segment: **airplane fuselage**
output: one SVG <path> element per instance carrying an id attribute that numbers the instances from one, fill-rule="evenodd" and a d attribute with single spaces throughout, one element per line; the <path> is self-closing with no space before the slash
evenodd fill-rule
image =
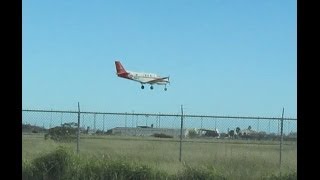
<path id="1" fill-rule="evenodd" d="M 156 78 L 162 78 L 158 75 L 153 73 L 134 72 L 132 71 L 127 71 L 128 75 L 127 74 L 128 79 L 139 82 L 142 84 L 146 84 L 146 83 L 155 79 Z M 168 83 L 169 81 L 167 79 L 163 79 L 163 80 L 154 83 L 150 83 L 148 84 L 153 84 L 164 85 Z"/>
<path id="2" fill-rule="evenodd" d="M 143 83 L 144 84 L 151 84 L 150 89 L 153 89 L 153 84 L 161 85 L 165 85 L 165 90 L 167 90 L 166 86 L 169 82 L 170 84 L 169 77 L 162 77 L 158 75 L 153 73 L 149 73 L 139 72 L 129 71 L 125 70 L 123 66 L 121 65 L 120 61 L 115 61 L 116 69 L 117 73 L 116 73 L 118 77 L 119 77 L 135 81 L 141 83 L 141 88 L 144 89 Z"/>

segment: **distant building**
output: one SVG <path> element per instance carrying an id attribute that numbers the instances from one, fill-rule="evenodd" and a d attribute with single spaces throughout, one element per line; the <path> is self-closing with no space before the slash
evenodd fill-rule
<path id="1" fill-rule="evenodd" d="M 151 136 L 155 134 L 164 134 L 175 137 L 180 137 L 180 129 L 161 128 L 140 127 L 136 128 L 130 127 L 117 127 L 112 129 L 111 130 L 111 134 L 115 135 L 132 136 Z M 187 137 L 188 135 L 188 131 L 187 129 L 183 129 L 182 131 L 183 137 Z"/>

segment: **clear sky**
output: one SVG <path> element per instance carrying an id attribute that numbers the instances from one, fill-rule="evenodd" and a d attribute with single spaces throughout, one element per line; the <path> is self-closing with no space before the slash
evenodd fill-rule
<path id="1" fill-rule="evenodd" d="M 257 116 L 265 116 L 280 117 L 284 106 L 286 117 L 297 117 L 297 3 L 293 0 L 189 0 L 91 0 L 24 0 L 23 4 L 22 79 L 22 101 L 23 109 L 77 110 L 77 103 L 80 102 L 81 109 L 85 111 L 117 112 L 176 113 L 180 112 L 180 104 L 184 105 L 186 114 Z M 156 73 L 165 76 L 170 75 L 171 84 L 166 92 L 163 86 L 155 86 L 151 91 L 148 86 L 142 91 L 139 83 L 119 78 L 115 74 L 114 60 L 120 60 L 127 70 Z"/>

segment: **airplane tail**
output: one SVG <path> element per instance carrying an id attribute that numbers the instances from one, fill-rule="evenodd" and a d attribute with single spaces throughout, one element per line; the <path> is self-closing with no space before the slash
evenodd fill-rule
<path id="1" fill-rule="evenodd" d="M 115 61 L 116 68 L 117 72 L 117 74 L 123 74 L 127 73 L 123 66 L 122 65 L 120 61 Z"/>

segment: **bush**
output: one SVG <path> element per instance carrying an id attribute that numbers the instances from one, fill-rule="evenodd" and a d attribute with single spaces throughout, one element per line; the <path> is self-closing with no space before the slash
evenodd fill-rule
<path id="1" fill-rule="evenodd" d="M 27 180 L 30 179 L 34 180 L 41 179 L 64 179 L 66 175 L 70 165 L 72 157 L 72 153 L 66 149 L 62 147 L 59 147 L 58 149 L 50 153 L 41 156 L 35 159 L 31 162 L 26 162 L 26 161 L 23 163 L 22 178 Z"/>
<path id="2" fill-rule="evenodd" d="M 67 149 L 60 146 L 58 149 L 50 153 L 41 156 L 37 158 L 30 162 L 26 161 L 23 161 L 22 174 L 22 179 L 25 180 L 55 179 L 64 180 L 69 180 L 102 179 L 127 179 L 132 180 L 167 179 L 171 177 L 167 173 L 152 169 L 146 165 L 134 164 L 130 164 L 126 161 L 113 160 L 107 159 L 87 158 L 78 156 Z"/>
<path id="3" fill-rule="evenodd" d="M 38 133 L 38 131 L 36 130 L 32 130 L 32 133 Z"/>
<path id="4" fill-rule="evenodd" d="M 94 133 L 97 135 L 103 135 L 108 133 L 101 130 L 98 130 Z"/>
<path id="5" fill-rule="evenodd" d="M 173 136 L 168 135 L 161 133 L 157 133 L 153 134 L 154 137 L 165 138 L 173 138 Z"/>
<path id="6" fill-rule="evenodd" d="M 188 134 L 189 138 L 194 138 L 198 136 L 198 134 L 194 129 L 190 129 L 192 130 L 189 130 Z"/>
<path id="7" fill-rule="evenodd" d="M 30 161 L 24 161 L 23 159 L 22 164 L 22 178 L 23 180 L 36 179 L 34 173 L 35 170 L 32 164 L 33 163 L 28 162 Z"/>

